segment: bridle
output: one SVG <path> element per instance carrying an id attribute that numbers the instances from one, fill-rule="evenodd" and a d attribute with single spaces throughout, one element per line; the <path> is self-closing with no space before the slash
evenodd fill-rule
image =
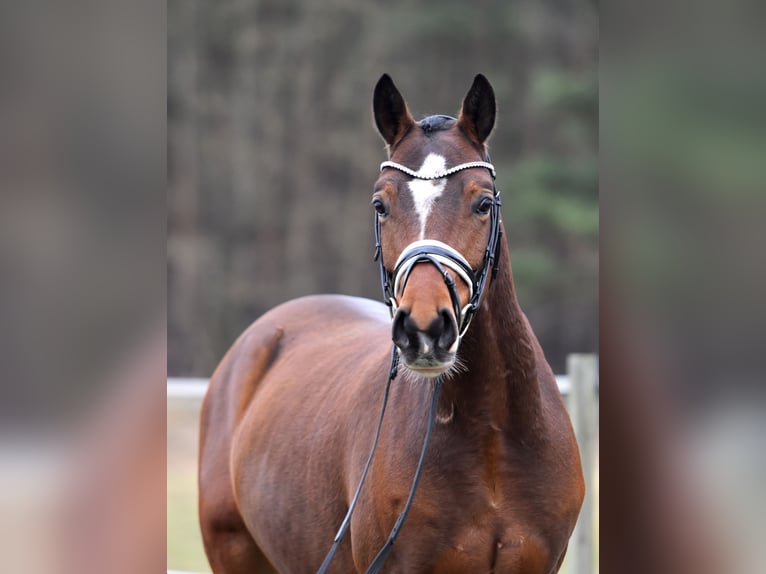
<path id="1" fill-rule="evenodd" d="M 391 161 L 384 161 L 379 169 L 394 168 L 416 179 L 429 180 L 442 179 L 466 169 L 485 168 L 489 170 L 493 181 L 493 199 L 490 214 L 490 230 L 481 266 L 478 272 L 472 268 L 463 255 L 447 244 L 434 240 L 421 240 L 411 243 L 403 249 L 391 272 L 386 268 L 382 256 L 380 215 L 376 212 L 374 225 L 376 242 L 374 260 L 379 261 L 384 303 L 389 307 L 392 318 L 398 307 L 398 295 L 403 292 L 410 274 L 415 265 L 425 262 L 433 264 L 439 271 L 448 287 L 455 317 L 458 322 L 458 337 L 462 339 L 473 317 L 481 306 L 490 270 L 493 280 L 497 273 L 499 264 L 499 251 L 502 234 L 500 219 L 501 199 L 495 183 L 496 173 L 493 165 L 489 161 L 466 162 L 435 174 L 424 176 L 401 164 Z M 446 268 L 451 269 L 469 287 L 469 301 L 466 306 L 461 308 L 459 297 L 455 283 Z"/>
<path id="2" fill-rule="evenodd" d="M 501 196 L 495 185 L 496 172 L 487 155 L 487 161 L 467 162 L 428 176 L 424 176 L 401 164 L 390 161 L 383 162 L 379 169 L 394 168 L 416 179 L 432 180 L 444 178 L 466 169 L 485 168 L 490 171 L 493 181 L 493 199 L 490 214 L 490 231 L 481 266 L 477 271 L 473 269 L 462 254 L 447 244 L 434 240 L 421 240 L 411 243 L 403 249 L 391 272 L 386 268 L 382 256 L 380 215 L 375 213 L 375 249 L 374 260 L 379 262 L 384 303 L 389 307 L 392 319 L 398 307 L 398 297 L 404 290 L 413 268 L 419 263 L 430 263 L 438 269 L 448 288 L 454 313 L 458 323 L 458 339 L 462 338 L 483 300 L 489 274 L 494 278 L 498 272 L 502 227 L 500 221 Z M 365 574 L 378 574 L 387 558 L 410 509 L 418 485 L 435 420 L 438 401 L 444 378 L 440 375 L 435 382 L 430 406 L 428 423 L 418 463 L 406 502 L 386 541 L 367 570 Z M 361 477 L 345 517 L 317 574 L 326 574 L 339 545 L 350 527 L 351 519 L 372 461 L 379 439 L 391 384 L 398 374 L 398 353 L 395 344 L 391 351 L 391 364 L 384 392 L 382 407 L 372 446 Z M 455 281 L 446 269 L 450 269 L 469 287 L 469 302 L 462 309 Z"/>

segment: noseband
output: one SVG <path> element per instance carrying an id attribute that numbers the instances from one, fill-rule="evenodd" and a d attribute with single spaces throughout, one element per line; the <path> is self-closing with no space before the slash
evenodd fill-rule
<path id="1" fill-rule="evenodd" d="M 491 269 L 493 279 L 497 275 L 499 263 L 499 249 L 501 241 L 500 211 L 501 203 L 499 192 L 495 185 L 496 171 L 490 162 L 467 162 L 435 174 L 424 176 L 401 164 L 390 161 L 386 161 L 381 164 L 381 171 L 386 168 L 396 169 L 414 178 L 425 180 L 442 179 L 466 169 L 477 168 L 485 168 L 489 170 L 493 180 L 493 199 L 490 215 L 490 229 L 483 259 L 478 272 L 472 268 L 463 255 L 447 244 L 434 240 L 421 240 L 411 243 L 403 249 L 391 272 L 385 267 L 382 256 L 380 220 L 379 214 L 375 213 L 375 234 L 376 246 L 374 259 L 380 263 L 381 282 L 385 303 L 389 307 L 392 318 L 398 308 L 398 297 L 403 292 L 412 269 L 419 263 L 431 263 L 438 269 L 448 288 L 455 317 L 458 322 L 458 337 L 462 338 L 475 314 L 479 309 L 484 296 L 488 276 Z M 446 268 L 453 271 L 469 288 L 469 302 L 464 308 L 461 305 L 455 282 Z"/>

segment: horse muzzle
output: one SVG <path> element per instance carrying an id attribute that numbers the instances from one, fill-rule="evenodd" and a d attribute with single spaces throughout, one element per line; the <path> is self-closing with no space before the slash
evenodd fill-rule
<path id="1" fill-rule="evenodd" d="M 392 327 L 392 340 L 397 347 L 404 364 L 410 369 L 426 377 L 436 377 L 450 369 L 454 363 L 458 344 L 458 328 L 456 319 L 452 311 L 446 308 L 440 309 L 435 318 L 423 329 L 412 317 L 409 309 L 400 307 L 395 314 Z"/>

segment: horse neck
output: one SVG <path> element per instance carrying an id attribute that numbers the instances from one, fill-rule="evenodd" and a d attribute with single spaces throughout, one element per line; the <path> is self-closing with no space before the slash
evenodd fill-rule
<path id="1" fill-rule="evenodd" d="M 442 414 L 454 413 L 467 422 L 486 425 L 495 430 L 505 430 L 519 436 L 534 432 L 540 420 L 540 392 L 536 374 L 536 360 L 532 334 L 517 301 L 513 282 L 507 245 L 503 242 L 500 255 L 501 264 L 497 276 L 490 284 L 483 303 L 463 339 L 459 353 L 464 367 L 463 371 L 445 384 L 440 410 Z"/>

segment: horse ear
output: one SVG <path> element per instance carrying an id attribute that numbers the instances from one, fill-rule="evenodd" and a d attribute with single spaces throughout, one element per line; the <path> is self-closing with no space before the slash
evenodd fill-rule
<path id="1" fill-rule="evenodd" d="M 494 92 L 487 78 L 481 74 L 477 74 L 472 85 L 464 99 L 458 121 L 459 127 L 470 137 L 476 141 L 479 145 L 483 145 L 493 129 L 496 115 L 496 105 Z"/>
<path id="2" fill-rule="evenodd" d="M 373 108 L 376 125 L 379 132 L 389 147 L 395 145 L 406 133 L 414 123 L 413 119 L 402 96 L 388 74 L 383 74 L 375 86 L 373 100 Z"/>

